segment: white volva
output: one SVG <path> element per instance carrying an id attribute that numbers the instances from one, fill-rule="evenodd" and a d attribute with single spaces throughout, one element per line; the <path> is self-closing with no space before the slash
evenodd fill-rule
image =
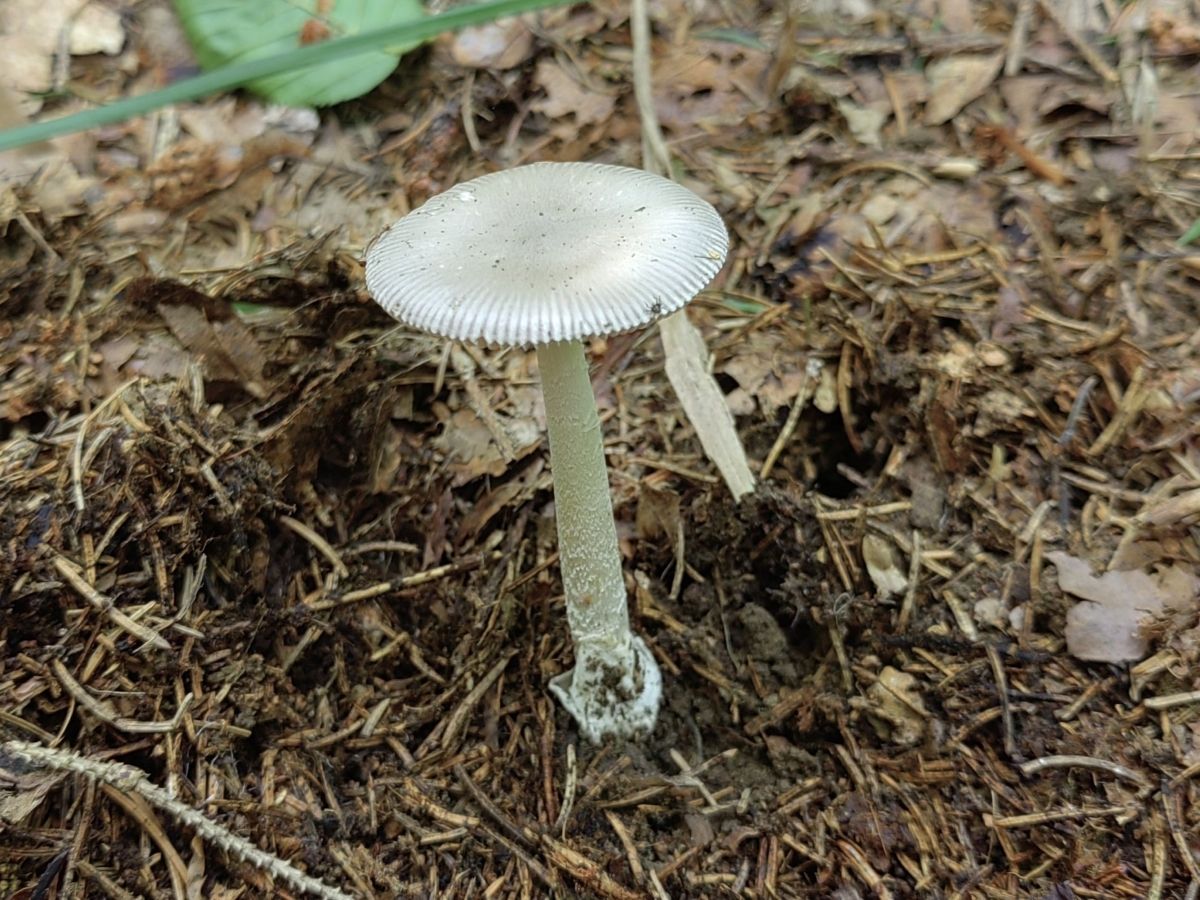
<path id="1" fill-rule="evenodd" d="M 375 300 L 392 316 L 423 331 L 457 340 L 537 348 L 547 415 L 562 577 L 576 666 L 549 686 L 589 739 L 644 736 L 654 728 L 662 691 L 662 677 L 645 642 L 631 632 L 600 427 L 581 340 L 640 328 L 686 305 L 719 271 L 728 249 L 728 237 L 717 210 L 694 193 L 666 179 L 634 169 L 588 163 L 538 163 L 477 178 L 451 188 L 394 224 L 371 244 L 366 255 L 366 283 Z"/>
<path id="2" fill-rule="evenodd" d="M 629 736 L 652 731 L 661 697 L 662 677 L 645 641 L 631 633 L 600 425 L 582 346 L 577 340 L 537 346 L 546 409 L 560 558 L 569 625 L 575 648 L 576 668 L 551 682 L 551 689 L 590 739 L 598 740 L 605 734 Z"/>

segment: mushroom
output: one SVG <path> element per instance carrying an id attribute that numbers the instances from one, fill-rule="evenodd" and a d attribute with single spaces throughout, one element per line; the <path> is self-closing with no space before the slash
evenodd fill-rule
<path id="1" fill-rule="evenodd" d="M 417 329 L 454 340 L 536 349 L 546 410 L 561 570 L 569 625 L 574 644 L 575 668 L 552 680 L 549 686 L 589 740 L 647 735 L 654 727 L 662 691 L 662 677 L 647 644 L 631 630 L 599 421 L 582 340 L 638 329 L 682 307 L 707 285 L 723 264 L 728 248 L 727 232 L 714 206 L 674 182 L 636 169 L 589 163 L 536 163 L 471 179 L 436 196 L 386 229 L 366 250 L 366 283 L 375 300 L 393 317 Z"/>

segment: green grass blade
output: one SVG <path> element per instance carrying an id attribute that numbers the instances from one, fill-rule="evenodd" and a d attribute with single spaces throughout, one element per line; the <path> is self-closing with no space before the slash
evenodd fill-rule
<path id="1" fill-rule="evenodd" d="M 287 53 L 228 66 L 171 85 L 161 90 L 123 99 L 100 107 L 58 118 L 0 131 L 0 151 L 141 116 L 159 108 L 235 88 L 249 81 L 386 47 L 423 42 L 441 33 L 572 1 L 568 0 L 492 0 L 488 2 L 458 8 L 414 22 L 305 46 Z"/>
<path id="2" fill-rule="evenodd" d="M 1187 246 L 1200 238 L 1200 219 L 1197 219 L 1180 237 L 1177 242 L 1179 246 Z"/>

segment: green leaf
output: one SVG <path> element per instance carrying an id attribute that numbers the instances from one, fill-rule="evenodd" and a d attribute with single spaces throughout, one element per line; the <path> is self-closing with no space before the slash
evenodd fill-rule
<path id="1" fill-rule="evenodd" d="M 425 16 L 420 0 L 250 0 L 174 0 L 179 16 L 200 63 L 206 70 L 273 56 L 308 45 L 413 22 Z M 287 105 L 324 106 L 360 96 L 379 84 L 394 70 L 399 55 L 416 45 L 409 43 L 252 81 L 246 87 L 270 100 Z"/>
<path id="2" fill-rule="evenodd" d="M 279 73 L 313 67 L 383 48 L 423 42 L 441 33 L 551 6 L 568 4 L 574 0 L 488 0 L 480 3 L 460 7 L 410 23 L 308 45 L 269 57 L 233 64 L 175 83 L 156 91 L 124 98 L 96 108 L 9 129 L 0 129 L 0 152 L 56 137 L 130 119 L 169 105 L 197 99 Z"/>

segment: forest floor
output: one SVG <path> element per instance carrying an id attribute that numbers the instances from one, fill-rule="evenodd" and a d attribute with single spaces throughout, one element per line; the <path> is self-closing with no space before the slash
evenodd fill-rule
<path id="1" fill-rule="evenodd" d="M 297 895 L 265 869 L 146 799 L 154 785 L 232 834 L 353 897 L 1197 898 L 1200 877 L 1200 250 L 1179 242 L 1200 213 L 1200 9 L 1193 0 L 944 0 L 775 3 L 663 0 L 653 3 L 656 103 L 682 182 L 717 205 L 733 237 L 730 263 L 688 312 L 701 327 L 760 487 L 736 504 L 706 458 L 666 379 L 657 329 L 590 343 L 634 622 L 666 673 L 665 707 L 650 740 L 590 746 L 546 689 L 572 663 L 555 554 L 551 485 L 533 355 L 455 346 L 399 328 L 364 293 L 362 248 L 381 227 L 461 179 L 539 159 L 641 164 L 626 3 L 600 0 L 438 40 L 367 97 L 318 114 L 225 95 L 0 158 L 0 735 L 144 772 L 93 780 L 0 752 L 0 885 L 11 897 L 222 898 Z M 160 86 L 193 66 L 164 3 L 120 1 L 109 54 L 62 57 L 60 42 L 24 44 L 22 90 L 47 90 L 41 116 Z"/>

